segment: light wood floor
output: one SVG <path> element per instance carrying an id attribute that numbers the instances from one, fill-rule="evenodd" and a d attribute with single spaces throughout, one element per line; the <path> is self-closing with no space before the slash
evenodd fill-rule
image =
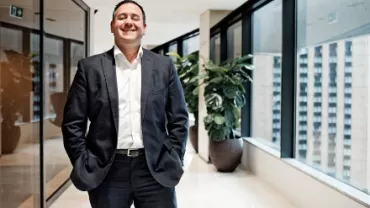
<path id="1" fill-rule="evenodd" d="M 232 207 L 241 208 L 298 208 L 294 204 L 258 178 L 239 169 L 233 173 L 218 173 L 211 164 L 207 164 L 196 154 L 192 150 L 189 142 L 187 153 L 185 159 L 185 173 L 180 183 L 177 187 L 177 195 L 179 208 L 203 208 L 207 207 L 218 208 Z M 54 203 L 50 208 L 63 208 L 68 207 L 89 208 L 90 206 L 86 192 L 78 191 L 72 184 Z"/>
<path id="2" fill-rule="evenodd" d="M 35 207 L 34 196 L 39 193 L 40 173 L 40 163 L 39 144 L 25 144 L 21 147 L 18 147 L 13 154 L 3 155 L 0 158 L 0 207 L 16 207 L 22 208 Z M 44 141 L 44 152 L 45 180 L 46 196 L 47 198 L 53 194 L 64 182 L 68 180 L 72 167 L 63 146 L 63 142 L 62 138 L 56 138 L 52 139 L 48 139 Z"/>

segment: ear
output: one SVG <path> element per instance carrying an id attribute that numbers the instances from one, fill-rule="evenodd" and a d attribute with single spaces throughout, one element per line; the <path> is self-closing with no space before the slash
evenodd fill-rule
<path id="1" fill-rule="evenodd" d="M 111 20 L 110 24 L 111 32 L 112 34 L 113 32 L 113 28 L 114 20 Z"/>
<path id="2" fill-rule="evenodd" d="M 143 34 L 141 35 L 145 35 L 147 26 L 144 22 L 144 27 Z"/>

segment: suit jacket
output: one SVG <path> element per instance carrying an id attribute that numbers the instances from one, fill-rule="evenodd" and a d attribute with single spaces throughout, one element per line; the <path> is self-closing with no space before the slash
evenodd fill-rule
<path id="1" fill-rule="evenodd" d="M 79 60 L 77 71 L 67 97 L 63 115 L 62 130 L 65 149 L 73 166 L 71 180 L 78 190 L 86 191 L 96 188 L 103 180 L 107 174 L 114 159 L 118 137 L 118 93 L 116 75 L 115 60 L 113 56 L 113 49 L 104 53 Z M 147 50 L 143 49 L 143 55 L 141 59 L 142 69 L 141 113 L 143 142 L 146 155 L 147 164 L 151 173 L 156 180 L 164 186 L 171 187 L 177 185 L 183 173 L 183 160 L 188 133 L 188 114 L 182 88 L 174 64 L 169 57 L 159 55 Z M 90 123 L 88 134 L 86 131 L 88 119 Z"/>

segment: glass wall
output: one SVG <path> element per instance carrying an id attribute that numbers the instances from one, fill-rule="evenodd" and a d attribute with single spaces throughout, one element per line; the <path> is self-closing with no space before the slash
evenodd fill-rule
<path id="1" fill-rule="evenodd" d="M 370 1 L 363 1 L 359 6 L 357 1 L 351 0 L 345 2 L 332 0 L 326 1 L 318 1 L 298 0 L 298 27 L 297 80 L 297 84 L 296 141 L 296 158 L 301 161 L 320 170 L 361 190 L 369 193 L 370 185 L 370 165 L 369 161 L 370 155 L 370 139 L 367 129 L 370 123 L 369 116 L 369 99 L 370 37 L 370 22 L 368 9 L 370 5 Z"/>
<path id="2" fill-rule="evenodd" d="M 296 9 L 293 1 L 274 0 L 268 1 L 260 0 L 243 4 L 239 14 L 232 12 L 215 28 L 211 28 L 210 49 L 210 59 L 219 64 L 221 56 L 231 60 L 245 52 L 252 53 L 255 67 L 253 74 L 252 93 L 247 93 L 247 103 L 243 116 L 242 136 L 252 137 L 261 142 L 280 151 L 282 158 L 294 158 L 366 193 L 370 193 L 370 137 L 367 129 L 370 125 L 369 111 L 370 91 L 370 22 L 369 15 L 370 1 L 343 0 L 339 1 L 332 0 L 322 1 L 296 0 Z M 189 53 L 190 39 L 183 41 L 184 54 Z M 227 51 L 221 51 L 220 42 L 224 47 Z M 241 20 L 231 25 L 227 23 Z M 293 16 L 297 17 L 295 25 Z M 282 7 L 287 10 L 283 14 Z M 194 36 L 200 31 L 194 31 Z M 292 79 L 294 71 L 296 78 Z"/>
<path id="3" fill-rule="evenodd" d="M 183 40 L 183 53 L 182 55 L 184 56 L 199 50 L 199 43 L 200 45 L 199 35 L 196 35 L 194 36 Z"/>
<path id="4" fill-rule="evenodd" d="M 275 0 L 253 13 L 253 30 L 253 53 L 254 57 L 253 62 L 256 69 L 253 73 L 252 104 L 252 137 L 261 138 L 268 144 L 278 149 L 280 148 L 281 108 L 281 69 L 282 51 L 281 47 L 282 43 L 282 0 Z"/>
<path id="5" fill-rule="evenodd" d="M 7 0 L 0 3 L 0 97 L 1 118 L 0 135 L 0 207 L 39 207 L 45 202 L 40 200 L 42 191 L 47 200 L 68 180 L 71 169 L 70 163 L 64 148 L 60 126 L 66 93 L 76 70 L 77 61 L 86 55 L 86 32 L 87 12 L 71 0 L 43 0 L 44 6 L 44 27 L 45 35 L 40 38 L 40 13 L 38 9 L 41 2 L 40 0 L 27 0 L 21 1 Z M 40 138 L 40 118 L 43 118 L 44 127 L 43 138 Z M 44 178 L 45 183 L 41 191 L 40 178 Z M 40 155 L 40 145 L 42 141 L 44 149 Z M 42 42 L 45 50 L 39 50 Z M 43 65 L 39 62 L 43 59 Z M 44 93 L 41 91 L 43 85 Z M 41 111 L 43 105 L 44 112 Z"/>
<path id="6" fill-rule="evenodd" d="M 242 50 L 242 38 L 241 21 L 239 21 L 231 25 L 227 30 L 227 58 L 230 59 L 232 59 L 241 56 Z"/>
<path id="7" fill-rule="evenodd" d="M 44 0 L 45 8 L 45 31 L 47 35 L 44 38 L 44 84 L 45 88 L 44 127 L 44 154 L 48 156 L 44 158 L 45 180 L 46 198 L 50 197 L 60 186 L 68 180 L 72 169 L 70 162 L 63 145 L 62 133 L 60 128 L 65 100 L 71 83 L 76 70 L 78 60 L 85 56 L 86 19 L 86 12 L 74 2 L 70 0 L 59 1 L 55 0 Z"/>
<path id="8" fill-rule="evenodd" d="M 220 44 L 221 40 L 220 34 L 218 33 L 211 38 L 210 43 L 210 60 L 217 64 L 220 64 L 221 54 L 221 48 Z"/>
<path id="9" fill-rule="evenodd" d="M 168 48 L 168 52 L 173 52 L 177 53 L 177 43 L 172 43 L 174 44 L 170 44 Z M 175 63 L 176 59 L 176 58 L 172 56 L 171 55 L 171 58 Z"/>
<path id="10" fill-rule="evenodd" d="M 17 1 L 18 6 L 23 8 L 22 17 L 15 17 L 10 15 L 10 5 L 15 2 L 9 0 L 0 2 L 0 104 L 1 112 L 0 121 L 1 121 L 0 132 L 0 207 L 40 207 L 40 156 L 39 152 L 40 136 L 38 123 L 33 123 L 33 109 L 40 109 L 40 101 L 34 102 L 31 101 L 34 95 L 40 94 L 40 88 L 35 86 L 31 80 L 40 80 L 40 72 L 39 53 L 34 54 L 32 59 L 33 45 L 32 33 L 37 33 L 39 30 L 39 15 L 33 15 L 39 13 L 38 7 L 39 3 L 38 0 Z"/>

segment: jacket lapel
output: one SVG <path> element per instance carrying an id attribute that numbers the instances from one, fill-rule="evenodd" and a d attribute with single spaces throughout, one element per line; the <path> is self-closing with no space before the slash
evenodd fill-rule
<path id="1" fill-rule="evenodd" d="M 119 113 L 118 104 L 118 91 L 116 73 L 114 56 L 113 51 L 113 47 L 112 49 L 105 53 L 105 55 L 102 59 L 103 71 L 105 78 L 106 85 L 108 90 L 108 95 L 111 107 L 111 111 L 113 116 L 114 123 L 116 130 L 117 134 L 118 132 L 118 117 Z"/>
<path id="2" fill-rule="evenodd" d="M 142 64 L 141 83 L 141 112 L 142 124 L 144 120 L 146 104 L 149 92 L 150 92 L 151 86 L 152 75 L 153 67 L 153 60 L 151 56 L 147 50 L 143 48 Z"/>

